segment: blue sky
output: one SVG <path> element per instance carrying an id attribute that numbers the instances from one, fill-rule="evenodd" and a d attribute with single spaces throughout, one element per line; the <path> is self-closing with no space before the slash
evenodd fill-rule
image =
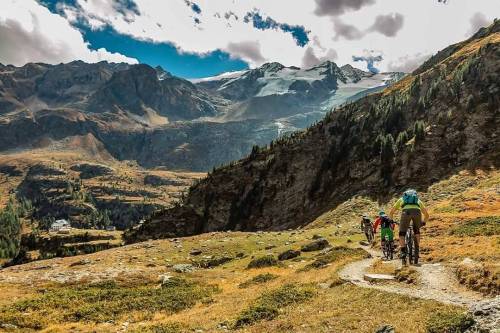
<path id="1" fill-rule="evenodd" d="M 138 59 L 141 63 L 145 63 L 155 67 L 159 65 L 176 76 L 187 78 L 195 78 L 211 76 L 224 72 L 241 70 L 248 68 L 248 64 L 240 59 L 231 59 L 228 53 L 219 50 L 211 52 L 205 55 L 199 55 L 192 53 L 188 53 L 180 54 L 178 50 L 170 44 L 166 43 L 153 43 L 134 39 L 125 35 L 119 34 L 111 28 L 108 27 L 102 30 L 94 31 L 87 29 L 82 30 L 84 39 L 89 42 L 93 49 L 105 48 L 111 52 L 116 52 Z"/>
<path id="2" fill-rule="evenodd" d="M 139 60 L 139 62 L 148 64 L 154 67 L 159 66 L 177 76 L 188 78 L 196 78 L 212 76 L 225 72 L 242 70 L 248 68 L 248 63 L 240 59 L 232 59 L 228 53 L 220 50 L 213 51 L 202 55 L 194 53 L 182 53 L 170 43 L 156 43 L 135 39 L 131 37 L 117 32 L 112 27 L 107 26 L 102 29 L 94 30 L 87 25 L 81 24 L 74 24 L 82 33 L 84 40 L 89 43 L 90 48 L 96 50 L 100 48 L 104 48 L 111 52 L 116 52 Z M 71 0 L 60 1 L 56 0 L 45 0 L 41 3 L 46 6 L 50 11 L 57 14 L 61 14 L 61 10 L 55 5 L 63 3 L 70 5 L 75 5 L 75 1 Z M 200 14 L 201 10 L 199 6 L 192 2 L 188 3 L 194 13 Z M 128 8 L 134 8 L 133 1 L 120 1 L 126 3 Z"/>
<path id="3" fill-rule="evenodd" d="M 247 0 L 243 1 L 229 0 L 1 0 L 0 23 L 0 63 L 21 66 L 28 62 L 42 62 L 54 64 L 76 60 L 91 62 L 105 61 L 149 64 L 153 66 L 159 65 L 175 75 L 187 78 L 197 78 L 211 76 L 224 72 L 258 67 L 266 62 L 279 62 L 286 66 L 312 67 L 328 60 L 340 65 L 349 64 L 364 70 L 410 72 L 433 54 L 451 44 L 468 38 L 480 28 L 491 23 L 495 17 L 500 17 L 500 8 L 497 0 L 452 1 L 424 0 Z"/>

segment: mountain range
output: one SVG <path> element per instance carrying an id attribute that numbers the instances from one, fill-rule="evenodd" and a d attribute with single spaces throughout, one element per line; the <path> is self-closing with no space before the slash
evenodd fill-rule
<path id="1" fill-rule="evenodd" d="M 372 74 L 349 66 L 338 67 L 335 63 L 327 62 L 311 68 L 286 67 L 278 63 L 268 63 L 258 68 L 235 73 L 226 73 L 216 77 L 188 81 L 174 76 L 160 67 L 154 68 L 143 64 L 133 65 L 102 62 L 94 64 L 75 61 L 67 64 L 51 65 L 32 62 L 21 67 L 0 64 L 0 152 L 26 151 L 35 148 L 56 146 L 63 150 L 66 142 L 72 138 L 91 135 L 101 149 L 100 154 L 109 154 L 117 160 L 133 160 L 148 168 L 161 166 L 171 169 L 205 171 L 248 154 L 254 145 L 263 145 L 288 132 L 303 128 L 322 118 L 331 108 L 381 89 L 401 78 L 403 73 Z"/>

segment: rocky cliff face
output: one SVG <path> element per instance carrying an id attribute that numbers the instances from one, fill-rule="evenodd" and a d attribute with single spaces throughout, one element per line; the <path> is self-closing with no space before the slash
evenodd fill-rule
<path id="1" fill-rule="evenodd" d="M 253 150 L 248 157 L 216 170 L 192 188 L 181 206 L 159 213 L 139 229 L 129 232 L 127 236 L 129 241 L 192 234 L 217 230 L 272 230 L 292 228 L 307 224 L 320 214 L 355 195 L 367 195 L 381 200 L 410 186 L 421 189 L 446 176 L 465 168 L 487 168 L 500 166 L 500 139 L 498 135 L 500 102 L 500 43 L 499 22 L 495 22 L 487 32 L 460 44 L 433 65 L 424 67 L 380 93 L 371 95 L 329 113 L 322 121 L 306 130 L 278 140 L 267 147 Z"/>

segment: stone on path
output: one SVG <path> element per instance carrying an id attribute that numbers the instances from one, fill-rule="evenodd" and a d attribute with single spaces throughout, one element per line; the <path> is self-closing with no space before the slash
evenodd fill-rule
<path id="1" fill-rule="evenodd" d="M 371 282 L 386 281 L 390 281 L 395 279 L 396 278 L 392 275 L 385 274 L 367 273 L 368 274 L 364 274 L 364 280 Z"/>

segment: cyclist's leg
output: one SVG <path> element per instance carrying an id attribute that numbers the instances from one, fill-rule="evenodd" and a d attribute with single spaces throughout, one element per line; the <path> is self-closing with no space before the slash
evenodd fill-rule
<path id="1" fill-rule="evenodd" d="M 402 210 L 399 228 L 399 240 L 401 252 L 404 253 L 406 249 L 405 248 L 405 238 L 406 232 L 408 229 L 410 221 L 410 217 L 406 210 Z"/>
<path id="2" fill-rule="evenodd" d="M 387 232 L 388 236 L 388 239 L 391 244 L 394 242 L 394 233 L 392 229 L 390 228 L 389 227 Z"/>
<path id="3" fill-rule="evenodd" d="M 385 243 L 386 233 L 386 228 L 381 228 L 380 234 L 381 236 L 381 247 L 382 251 L 383 251 Z"/>
<path id="4" fill-rule="evenodd" d="M 416 258 L 420 257 L 419 256 L 420 233 L 421 222 L 422 218 L 421 215 L 421 211 L 417 209 L 413 209 L 415 210 L 412 210 L 413 230 L 415 235 L 415 250 Z"/>

